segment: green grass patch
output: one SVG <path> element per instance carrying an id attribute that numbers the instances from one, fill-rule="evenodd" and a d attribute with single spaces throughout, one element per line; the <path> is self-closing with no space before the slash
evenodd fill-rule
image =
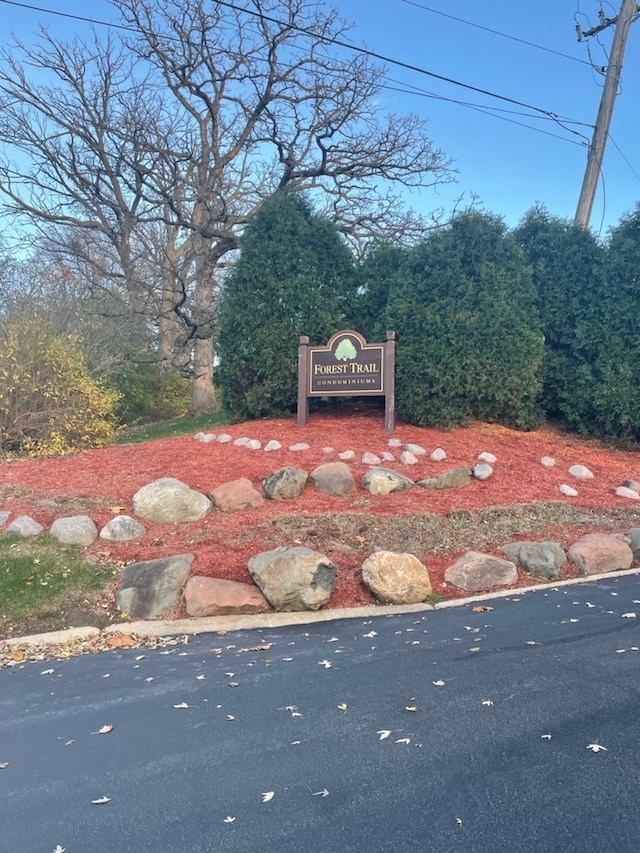
<path id="1" fill-rule="evenodd" d="M 40 622 L 45 623 L 64 610 L 70 597 L 82 600 L 82 594 L 102 589 L 114 576 L 114 570 L 89 562 L 74 548 L 62 545 L 56 540 L 46 535 L 35 538 L 0 533 L 0 635 L 14 635 L 22 630 L 24 626 L 37 626 Z"/>
<path id="2" fill-rule="evenodd" d="M 215 412 L 217 413 L 207 413 L 196 416 L 182 416 L 147 424 L 128 427 L 120 431 L 116 444 L 141 443 L 152 440 L 178 436 L 191 433 L 211 431 L 230 422 L 228 414 Z"/>

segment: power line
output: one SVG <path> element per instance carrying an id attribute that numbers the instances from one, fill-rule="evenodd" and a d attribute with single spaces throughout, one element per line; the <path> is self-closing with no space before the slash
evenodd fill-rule
<path id="1" fill-rule="evenodd" d="M 565 53 L 499 31 L 489 27 L 472 22 L 424 5 L 413 0 L 403 0 L 407 5 L 411 5 L 429 12 L 490 33 L 517 42 L 561 57 L 581 64 L 590 65 L 591 63 Z"/>
<path id="2" fill-rule="evenodd" d="M 515 119 L 502 115 L 497 115 L 496 112 L 502 112 L 498 108 L 494 108 L 477 104 L 473 104 L 431 93 L 424 91 L 419 91 L 386 85 L 382 85 L 384 89 L 412 95 L 424 97 L 451 103 L 469 108 L 493 118 L 499 119 L 534 131 L 560 140 L 584 147 L 588 146 L 588 138 L 581 134 L 577 134 L 585 141 L 580 142 L 561 135 L 552 133 Z M 529 116 L 532 118 L 544 118 L 539 116 Z M 520 115 L 525 116 L 529 114 L 520 113 Z"/>
<path id="3" fill-rule="evenodd" d="M 309 28 L 298 26 L 263 13 L 244 8 L 226 0 L 215 0 L 219 5 L 261 20 L 270 22 L 326 43 L 341 47 L 368 56 L 381 62 L 399 67 L 508 103 L 525 108 L 549 117 L 561 126 L 563 118 L 553 111 L 523 102 L 516 99 L 487 90 L 423 68 L 356 45 L 350 42 L 335 38 L 326 37 Z M 1 3 L 40 12 L 55 14 L 62 17 L 66 17 L 92 24 L 134 31 L 134 28 L 80 16 L 57 12 L 12 0 L 0 0 Z"/>
<path id="4" fill-rule="evenodd" d="M 629 168 L 637 180 L 640 182 L 640 175 L 636 171 L 631 163 L 625 155 L 619 146 L 615 141 L 609 133 L 609 139 L 618 151 L 620 155 Z"/>

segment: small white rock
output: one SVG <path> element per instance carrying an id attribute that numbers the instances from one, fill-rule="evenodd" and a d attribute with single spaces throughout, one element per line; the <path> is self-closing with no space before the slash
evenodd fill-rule
<path id="1" fill-rule="evenodd" d="M 194 436 L 194 440 L 203 442 L 205 439 L 205 434 L 202 432 L 197 432 Z"/>
<path id="2" fill-rule="evenodd" d="M 624 486 L 616 487 L 615 493 L 616 495 L 634 500 L 640 500 L 640 494 L 634 490 Z"/>
<path id="3" fill-rule="evenodd" d="M 487 463 L 481 463 L 474 466 L 473 475 L 476 479 L 481 480 L 486 480 L 493 475 L 493 469 L 491 465 Z"/>
<path id="4" fill-rule="evenodd" d="M 234 446 L 245 446 L 249 443 L 250 439 L 247 437 L 239 437 L 233 441 Z"/>
<path id="5" fill-rule="evenodd" d="M 479 454 L 477 458 L 479 462 L 484 463 L 491 465 L 495 464 L 498 461 L 495 455 L 489 452 L 484 451 Z"/>
<path id="6" fill-rule="evenodd" d="M 549 456 L 543 456 L 540 461 L 542 466 L 547 467 L 551 467 L 555 466 L 555 459 Z"/>
<path id="7" fill-rule="evenodd" d="M 378 465 L 382 462 L 381 458 L 374 454 L 370 452 L 364 452 L 361 458 L 362 463 L 366 465 Z"/>
<path id="8" fill-rule="evenodd" d="M 594 477 L 593 473 L 585 466 L 577 464 L 579 465 L 574 465 L 569 468 L 568 471 L 571 475 L 578 479 L 593 479 Z"/>
<path id="9" fill-rule="evenodd" d="M 275 440 L 270 440 L 265 446 L 264 450 L 267 452 L 275 451 L 281 449 L 282 446 L 281 443 Z"/>
<path id="10" fill-rule="evenodd" d="M 296 452 L 304 451 L 310 449 L 309 445 L 303 442 L 299 442 L 294 444 L 289 447 L 289 451 Z"/>
<path id="11" fill-rule="evenodd" d="M 411 443 L 405 445 L 405 451 L 412 454 L 417 457 L 421 456 L 426 455 L 426 449 L 420 445 Z"/>
<path id="12" fill-rule="evenodd" d="M 387 451 L 385 451 L 381 453 L 381 457 L 383 461 L 391 462 L 395 461 L 395 458 L 393 454 Z"/>
<path id="13" fill-rule="evenodd" d="M 232 441 L 232 436 L 228 434 L 223 433 L 217 436 L 217 442 L 220 443 L 227 443 Z"/>
<path id="14" fill-rule="evenodd" d="M 257 450 L 261 449 L 262 445 L 260 441 L 256 439 L 251 439 L 253 440 L 248 441 L 246 445 L 247 448 L 253 450 Z"/>
<path id="15" fill-rule="evenodd" d="M 578 496 L 578 492 L 570 486 L 566 484 L 561 484 L 559 487 L 559 491 L 564 495 L 573 497 Z"/>
<path id="16" fill-rule="evenodd" d="M 345 461 L 349 461 L 355 459 L 356 453 L 352 450 L 348 450 L 338 454 L 339 459 Z"/>
<path id="17" fill-rule="evenodd" d="M 430 459 L 433 461 L 444 461 L 446 458 L 446 452 L 441 448 L 436 448 L 430 455 Z"/>
<path id="18" fill-rule="evenodd" d="M 414 454 L 406 450 L 401 453 L 400 458 L 400 463 L 407 465 L 414 465 L 418 463 L 418 458 Z"/>
<path id="19" fill-rule="evenodd" d="M 388 442 L 388 446 L 393 448 L 397 448 L 402 446 L 402 442 L 399 439 L 395 438 L 391 438 Z"/>
<path id="20" fill-rule="evenodd" d="M 212 433 L 205 433 L 207 434 L 204 434 L 203 442 L 208 443 L 216 441 L 216 434 Z"/>
<path id="21" fill-rule="evenodd" d="M 334 449 L 334 448 L 328 446 L 322 448 L 323 453 L 327 454 L 331 454 L 335 452 Z"/>

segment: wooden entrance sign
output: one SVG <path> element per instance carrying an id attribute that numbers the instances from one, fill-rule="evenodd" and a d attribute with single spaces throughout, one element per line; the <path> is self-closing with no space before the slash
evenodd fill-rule
<path id="1" fill-rule="evenodd" d="M 306 425 L 308 421 L 309 398 L 335 396 L 385 396 L 385 432 L 393 432 L 395 425 L 395 332 L 386 332 L 386 343 L 369 345 L 361 334 L 352 330 L 343 330 L 334 334 L 325 346 L 310 346 L 308 336 L 301 336 L 299 340 L 298 363 L 298 425 Z"/>

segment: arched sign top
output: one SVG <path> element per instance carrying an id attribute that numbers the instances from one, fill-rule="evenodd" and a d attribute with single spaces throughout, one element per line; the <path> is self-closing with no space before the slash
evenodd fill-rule
<path id="1" fill-rule="evenodd" d="M 382 344 L 369 344 L 361 334 L 354 330 L 341 330 L 333 335 L 325 346 L 310 346 L 308 337 L 300 336 L 298 368 L 298 425 L 306 425 L 308 418 L 308 398 L 313 397 L 346 396 L 385 396 L 385 429 L 390 433 L 394 428 L 394 386 L 395 332 L 387 332 L 387 341 Z"/>
<path id="2" fill-rule="evenodd" d="M 354 330 L 344 330 L 335 333 L 327 343 L 326 348 L 330 350 L 333 350 L 337 342 L 344 338 L 348 339 L 351 338 L 358 342 L 358 348 L 361 349 L 368 345 L 364 337 L 358 332 Z"/>

